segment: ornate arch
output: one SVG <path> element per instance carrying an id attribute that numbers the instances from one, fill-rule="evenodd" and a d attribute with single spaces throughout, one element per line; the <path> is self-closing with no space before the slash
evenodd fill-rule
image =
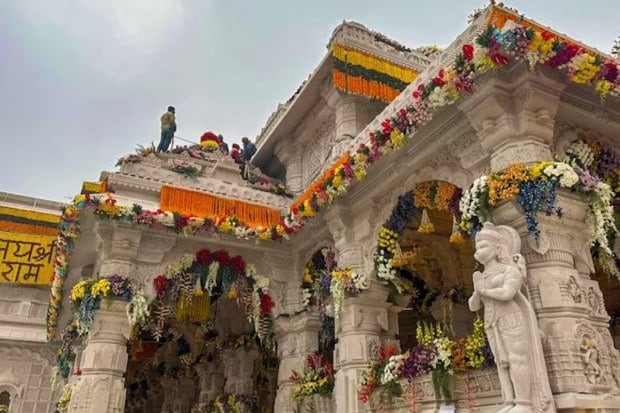
<path id="1" fill-rule="evenodd" d="M 392 190 L 388 196 L 391 201 L 396 196 L 396 201 L 386 205 L 379 214 L 379 220 L 375 223 L 372 242 L 375 251 L 374 266 L 375 275 L 379 278 L 390 282 L 398 293 L 409 291 L 412 287 L 410 283 L 398 276 L 392 261 L 400 255 L 397 240 L 415 216 L 421 214 L 422 220 L 418 231 L 434 231 L 426 211 L 428 209 L 435 209 L 453 214 L 454 222 L 458 222 L 460 215 L 458 208 L 462 190 L 451 182 L 434 180 L 423 180 L 424 175 L 418 174 L 408 179 L 405 184 L 413 190 L 404 191 L 399 187 Z M 450 242 L 460 242 L 464 240 L 464 235 L 453 222 Z"/>

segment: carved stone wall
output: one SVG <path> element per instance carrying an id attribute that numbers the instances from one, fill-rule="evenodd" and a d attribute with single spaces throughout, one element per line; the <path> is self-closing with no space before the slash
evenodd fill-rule
<path id="1" fill-rule="evenodd" d="M 302 161 L 303 165 L 302 187 L 306 187 L 315 179 L 320 175 L 320 173 L 328 167 L 331 159 L 331 152 L 336 135 L 335 116 L 330 116 L 315 128 L 317 129 L 312 133 L 313 136 L 304 149 Z"/>
<path id="2" fill-rule="evenodd" d="M 30 344 L 5 341 L 0 340 L 0 392 L 7 391 L 11 396 L 11 403 L 9 413 L 46 413 L 52 411 L 59 396 L 59 389 L 53 390 L 51 386 L 51 369 L 55 360 L 53 349 L 43 344 Z"/>

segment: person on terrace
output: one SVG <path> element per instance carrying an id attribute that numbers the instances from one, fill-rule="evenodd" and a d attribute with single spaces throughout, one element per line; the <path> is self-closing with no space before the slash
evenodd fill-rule
<path id="1" fill-rule="evenodd" d="M 249 162 L 254 155 L 256 153 L 257 149 L 254 143 L 251 142 L 248 137 L 243 137 L 242 140 L 243 145 L 243 149 L 242 156 L 244 161 Z"/>
<path id="2" fill-rule="evenodd" d="M 203 149 L 212 150 L 218 149 L 220 145 L 220 139 L 217 134 L 214 133 L 210 131 L 208 131 L 203 134 L 200 138 L 200 144 Z"/>
<path id="3" fill-rule="evenodd" d="M 224 140 L 224 139 L 223 135 L 219 134 L 218 136 L 220 141 L 219 148 L 221 154 L 225 156 L 229 154 L 229 149 L 228 145 Z"/>
<path id="4" fill-rule="evenodd" d="M 168 152 L 168 151 L 177 128 L 176 124 L 175 111 L 175 107 L 169 106 L 166 112 L 162 115 L 160 119 L 161 125 L 161 135 L 160 142 L 157 148 L 157 152 Z"/>
<path id="5" fill-rule="evenodd" d="M 232 151 L 231 149 L 230 156 L 232 157 L 236 164 L 240 165 L 244 165 L 244 161 L 241 154 L 240 146 L 236 143 L 235 142 L 232 146 Z"/>

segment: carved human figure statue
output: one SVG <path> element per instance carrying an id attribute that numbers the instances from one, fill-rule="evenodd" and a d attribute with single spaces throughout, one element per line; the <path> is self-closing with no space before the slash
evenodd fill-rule
<path id="1" fill-rule="evenodd" d="M 482 229 L 476 236 L 474 258 L 485 267 L 483 272 L 476 271 L 473 275 L 474 291 L 469 300 L 470 311 L 477 311 L 483 306 L 486 334 L 497 365 L 504 403 L 499 413 L 555 412 L 544 359 L 540 335 L 534 311 L 521 291 L 526 275 L 525 259 L 520 253 L 521 240 L 516 230 L 508 226 L 485 223 Z"/>

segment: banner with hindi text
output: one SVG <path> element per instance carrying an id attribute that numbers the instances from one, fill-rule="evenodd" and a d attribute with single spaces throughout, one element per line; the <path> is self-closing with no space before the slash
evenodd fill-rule
<path id="1" fill-rule="evenodd" d="M 49 236 L 32 235 L 0 231 L 0 283 L 36 284 L 37 285 L 50 285 L 52 280 L 54 263 L 56 238 Z"/>

